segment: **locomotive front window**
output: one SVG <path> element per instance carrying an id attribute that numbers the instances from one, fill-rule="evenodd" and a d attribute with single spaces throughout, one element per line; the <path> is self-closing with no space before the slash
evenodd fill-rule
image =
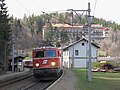
<path id="1" fill-rule="evenodd" d="M 35 58 L 43 58 L 44 56 L 44 51 L 39 51 L 35 52 Z"/>
<path id="2" fill-rule="evenodd" d="M 56 57 L 56 53 L 55 50 L 46 50 L 46 57 Z"/>

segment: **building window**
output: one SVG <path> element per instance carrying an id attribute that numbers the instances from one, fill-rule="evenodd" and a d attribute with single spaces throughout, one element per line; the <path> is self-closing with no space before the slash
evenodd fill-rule
<path id="1" fill-rule="evenodd" d="M 86 44 L 82 43 L 82 47 L 83 46 Z"/>
<path id="2" fill-rule="evenodd" d="M 75 50 L 75 55 L 78 56 L 79 54 L 79 50 Z"/>

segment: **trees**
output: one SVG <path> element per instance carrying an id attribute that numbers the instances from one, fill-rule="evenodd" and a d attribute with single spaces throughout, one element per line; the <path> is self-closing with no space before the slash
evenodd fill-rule
<path id="1" fill-rule="evenodd" d="M 6 0 L 0 0 L 0 67 L 1 71 L 8 69 L 6 68 L 7 64 L 7 60 L 6 62 L 7 58 L 7 56 L 8 52 L 6 52 L 8 45 L 9 40 L 10 42 L 11 33 L 9 21 L 10 19 L 9 18 L 9 14 L 8 16 L 7 11 L 8 13 L 6 5 L 4 2 Z"/>
<path id="2" fill-rule="evenodd" d="M 64 28 L 60 30 L 55 30 L 47 29 L 45 32 L 45 41 L 46 41 L 57 46 L 58 47 L 62 46 L 60 45 L 65 45 L 68 41 L 69 43 L 69 39 L 67 33 L 67 32 Z"/>

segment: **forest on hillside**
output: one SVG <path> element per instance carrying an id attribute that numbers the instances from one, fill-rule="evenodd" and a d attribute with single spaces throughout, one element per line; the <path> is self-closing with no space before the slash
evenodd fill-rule
<path id="1" fill-rule="evenodd" d="M 37 42 L 42 42 L 42 28 L 45 24 L 49 26 L 49 27 L 46 29 L 51 30 L 53 29 L 51 25 L 51 23 L 59 23 L 70 24 L 70 25 L 72 24 L 71 19 L 71 13 L 66 12 L 64 13 L 60 13 L 57 12 L 53 13 L 46 14 L 48 13 L 46 13 L 36 16 L 33 14 L 34 15 L 27 17 L 25 14 L 23 18 L 24 19 L 19 19 L 11 17 L 9 22 L 11 26 L 12 33 L 14 34 L 15 40 L 15 49 L 25 50 L 35 47 L 40 43 Z M 107 21 L 101 18 L 100 19 L 96 18 L 95 17 L 92 21 L 92 24 L 99 24 L 103 26 L 103 27 L 107 27 L 111 29 L 112 29 L 111 38 L 110 37 L 108 41 L 107 39 L 107 43 L 106 41 L 101 41 L 105 43 L 106 42 L 107 44 L 109 40 L 113 45 L 113 42 L 117 42 L 118 44 L 119 38 L 120 25 L 116 23 L 111 21 Z M 73 22 L 74 25 L 83 25 L 87 23 L 87 16 L 83 15 L 84 16 L 79 15 L 79 16 L 77 15 L 72 16 L 74 17 Z M 65 42 L 69 41 L 67 37 L 66 40 L 64 39 L 61 42 L 65 43 Z M 52 41 L 52 40 L 48 34 L 47 37 L 48 38 Z M 58 37 L 54 42 L 58 42 L 58 38 L 59 39 Z M 65 38 L 66 35 L 62 35 L 63 37 L 64 38 Z M 64 34 L 66 33 L 62 33 L 60 34 Z M 103 46 L 104 48 L 104 45 L 100 45 Z M 107 45 L 106 43 L 105 45 Z M 105 49 L 107 49 L 106 47 Z"/>
<path id="2" fill-rule="evenodd" d="M 36 16 L 33 14 L 34 15 L 27 17 L 28 16 L 24 15 L 23 19 L 18 19 L 16 18 L 11 20 L 12 22 L 12 27 L 11 27 L 16 39 L 15 40 L 15 49 L 18 50 L 28 50 L 32 48 L 37 46 L 41 41 L 42 43 L 42 28 L 45 24 L 49 26 L 49 27 L 46 29 L 51 30 L 53 29 L 51 25 L 51 23 L 64 23 L 71 24 L 71 13 L 65 12 L 67 13 L 60 13 L 56 12 L 54 13 L 50 13 L 48 14 L 46 13 Z M 120 42 L 120 25 L 116 23 L 111 21 L 107 21 L 101 18 L 100 19 L 96 18 L 95 17 L 92 21 L 93 24 L 99 24 L 103 26 L 103 27 L 107 27 L 111 29 L 109 30 L 112 30 L 110 36 L 109 34 L 109 38 L 101 41 L 102 42 L 98 45 L 101 47 L 101 50 L 106 52 L 106 54 L 98 54 L 101 56 L 120 56 L 119 51 L 120 53 L 120 46 L 119 48 Z M 61 43 L 62 44 L 69 44 L 69 38 L 67 36 L 65 32 L 60 32 L 60 33 L 62 37 L 60 38 L 62 38 L 60 43 L 58 42 L 59 40 L 58 33 L 56 34 L 54 33 L 50 34 L 50 31 L 48 35 L 47 33 L 46 40 L 47 42 L 51 42 L 57 44 L 59 47 Z M 78 15 L 73 15 L 75 16 L 74 17 L 73 21 L 74 25 L 82 25 L 86 24 L 87 20 L 87 16 L 83 16 L 79 15 L 82 17 L 78 17 Z M 54 37 L 51 37 L 52 36 Z"/>
<path id="3" fill-rule="evenodd" d="M 64 13 L 60 13 L 56 12 L 54 13 L 48 13 L 50 14 L 45 13 L 38 16 L 36 16 L 33 14 L 34 15 L 27 17 L 28 16 L 24 15 L 23 19 L 18 19 L 16 18 L 12 20 L 13 22 L 13 30 L 16 36 L 18 37 L 18 34 L 17 36 L 18 32 L 20 36 L 20 32 L 18 31 L 22 30 L 22 32 L 25 32 L 23 34 L 31 36 L 31 38 L 35 41 L 34 44 L 35 45 L 37 45 L 37 42 L 40 41 L 41 41 L 42 37 L 42 28 L 45 24 L 48 25 L 48 28 L 46 29 L 51 30 L 53 29 L 51 25 L 51 23 L 61 23 L 68 24 L 72 25 L 71 18 L 72 18 L 71 13 L 66 12 Z M 100 19 L 96 18 L 95 17 L 92 21 L 92 24 L 99 24 L 103 26 L 103 27 L 107 27 L 111 29 L 113 32 L 111 38 L 116 40 L 118 37 L 117 35 L 120 29 L 120 25 L 116 23 L 111 21 L 107 21 L 101 18 Z M 81 16 L 81 13 L 78 17 L 78 15 L 74 15 L 73 18 L 73 24 L 76 25 L 85 25 L 87 22 L 87 16 Z M 16 31 L 17 33 L 15 33 Z M 26 30 L 28 31 L 25 31 Z"/>

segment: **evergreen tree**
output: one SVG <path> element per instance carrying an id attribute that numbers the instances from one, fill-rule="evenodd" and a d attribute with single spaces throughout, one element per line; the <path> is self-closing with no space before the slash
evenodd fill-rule
<path id="1" fill-rule="evenodd" d="M 10 18 L 9 20 L 9 15 L 7 14 L 8 10 L 7 12 L 7 7 L 4 5 L 7 5 L 3 2 L 6 0 L 0 0 L 0 71 L 5 71 L 7 68 L 7 55 L 8 57 L 7 52 L 8 43 L 10 40 L 11 32 L 9 22 Z"/>

